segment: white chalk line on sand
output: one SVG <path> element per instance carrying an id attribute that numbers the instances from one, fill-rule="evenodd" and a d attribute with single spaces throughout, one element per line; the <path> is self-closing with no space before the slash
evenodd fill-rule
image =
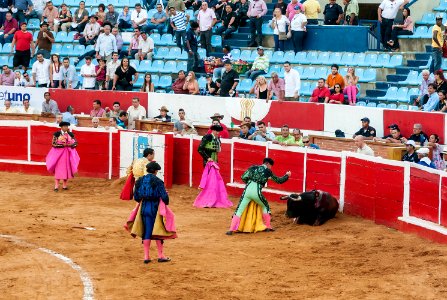
<path id="1" fill-rule="evenodd" d="M 84 291 L 83 300 L 94 300 L 94 291 L 92 282 L 87 272 L 80 266 L 74 262 L 69 258 L 61 254 L 49 249 L 40 247 L 31 243 L 22 240 L 15 236 L 10 235 L 6 235 L 0 234 L 0 238 L 6 239 L 11 241 L 16 244 L 24 246 L 38 250 L 51 255 L 62 261 L 78 272 L 84 287 Z"/>

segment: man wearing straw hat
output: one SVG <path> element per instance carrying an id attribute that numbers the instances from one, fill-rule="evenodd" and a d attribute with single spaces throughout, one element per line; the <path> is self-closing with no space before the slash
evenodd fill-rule
<path id="1" fill-rule="evenodd" d="M 193 125 L 193 122 L 189 120 L 183 120 L 181 121 L 180 121 L 183 127 L 183 129 L 180 134 L 183 136 L 186 135 L 196 135 L 198 134 L 196 130 Z"/>
<path id="2" fill-rule="evenodd" d="M 165 122 L 171 122 L 171 116 L 170 116 L 167 114 L 169 111 L 166 106 L 162 106 L 159 110 L 160 111 L 160 115 L 156 116 L 155 119 L 155 120 Z"/>

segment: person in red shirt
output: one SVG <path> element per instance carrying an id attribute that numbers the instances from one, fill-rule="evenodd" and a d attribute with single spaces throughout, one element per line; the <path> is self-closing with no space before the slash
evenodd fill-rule
<path id="1" fill-rule="evenodd" d="M 182 69 L 178 73 L 178 77 L 174 82 L 171 87 L 175 94 L 189 94 L 189 91 L 187 90 L 183 90 L 183 87 L 186 80 L 185 73 Z"/>
<path id="2" fill-rule="evenodd" d="M 329 103 L 336 104 L 343 104 L 344 102 L 344 95 L 341 88 L 340 84 L 335 84 L 334 89 L 334 93 L 330 95 L 329 99 Z"/>
<path id="3" fill-rule="evenodd" d="M 16 68 L 20 66 L 25 70 L 29 67 L 30 60 L 33 55 L 34 57 L 35 49 L 35 45 L 33 41 L 33 37 L 31 33 L 27 31 L 27 25 L 24 21 L 20 25 L 20 31 L 16 31 L 13 38 L 11 46 L 11 53 L 13 53 L 15 45 L 15 51 L 13 59 L 13 67 Z"/>
<path id="4" fill-rule="evenodd" d="M 207 133 L 208 134 L 210 134 L 212 132 L 211 127 L 214 125 L 218 125 L 222 126 L 223 130 L 219 132 L 218 136 L 220 137 L 218 138 L 230 138 L 230 135 L 228 129 L 225 124 L 221 123 L 221 121 L 224 117 L 225 116 L 218 113 L 215 113 L 214 115 L 210 117 L 212 119 L 212 123 Z"/>
<path id="5" fill-rule="evenodd" d="M 317 86 L 314 90 L 310 98 L 309 102 L 313 102 L 328 103 L 330 95 L 330 90 L 326 87 L 325 86 L 325 79 L 321 78 L 318 80 L 318 84 Z"/>
<path id="6" fill-rule="evenodd" d="M 16 32 L 18 28 L 18 24 L 17 20 L 13 18 L 11 12 L 7 12 L 5 17 L 5 21 L 0 30 L 3 30 L 4 34 L 0 36 L 0 42 L 3 46 L 6 43 L 10 43 L 14 37 L 14 33 Z"/>

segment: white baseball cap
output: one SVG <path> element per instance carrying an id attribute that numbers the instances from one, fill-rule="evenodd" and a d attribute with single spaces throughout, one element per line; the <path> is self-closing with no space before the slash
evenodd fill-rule
<path id="1" fill-rule="evenodd" d="M 416 145 L 414 141 L 413 140 L 409 140 L 404 144 L 409 145 L 413 145 L 411 146 L 416 147 Z"/>
<path id="2" fill-rule="evenodd" d="M 429 154 L 429 149 L 427 148 L 421 148 L 415 152 L 418 152 L 416 153 L 425 154 Z"/>

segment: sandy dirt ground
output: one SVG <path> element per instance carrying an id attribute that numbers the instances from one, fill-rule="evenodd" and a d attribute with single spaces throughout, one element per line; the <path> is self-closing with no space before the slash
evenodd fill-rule
<path id="1" fill-rule="evenodd" d="M 110 181 L 99 179 L 76 178 L 71 184 L 70 191 L 52 192 L 53 178 L 0 172 L 0 234 L 14 236 L 26 242 L 58 252 L 70 258 L 88 272 L 94 285 L 94 299 L 135 299 L 143 297 L 150 299 L 407 299 L 447 299 L 447 247 L 356 218 L 339 214 L 337 218 L 320 227 L 299 226 L 284 217 L 285 205 L 272 203 L 274 233 L 225 235 L 234 209 L 195 209 L 192 205 L 198 191 L 189 187 L 175 186 L 170 190 L 171 206 L 176 215 L 179 239 L 165 242 L 165 252 L 173 261 L 162 265 L 154 261 L 147 265 L 143 264 L 143 248 L 140 240 L 132 238 L 122 227 L 130 211 L 135 205 L 133 201 L 122 201 L 118 199 L 121 186 Z M 0 275 L 1 299 L 82 299 L 83 286 L 78 273 L 67 265 L 47 253 L 0 238 Z M 95 227 L 95 231 L 73 228 L 83 226 Z M 152 245 L 150 258 L 156 258 L 156 247 Z"/>

